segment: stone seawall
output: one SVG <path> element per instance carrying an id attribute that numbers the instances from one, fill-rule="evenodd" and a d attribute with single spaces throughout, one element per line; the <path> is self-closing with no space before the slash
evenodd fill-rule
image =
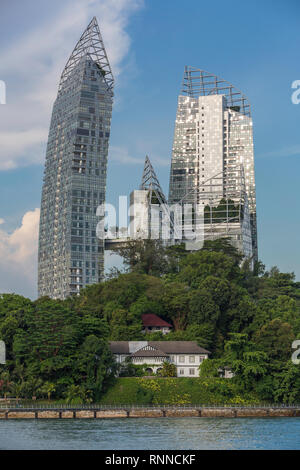
<path id="1" fill-rule="evenodd" d="M 221 418 L 258 417 L 300 417 L 300 407 L 259 407 L 255 408 L 221 407 L 196 407 L 192 408 L 160 407 L 155 408 L 128 408 L 112 409 L 47 409 L 12 409 L 0 410 L 0 420 L 3 419 L 96 419 L 119 418 L 146 418 L 169 417 L 180 418 L 189 417 L 210 418 L 223 417 Z"/>

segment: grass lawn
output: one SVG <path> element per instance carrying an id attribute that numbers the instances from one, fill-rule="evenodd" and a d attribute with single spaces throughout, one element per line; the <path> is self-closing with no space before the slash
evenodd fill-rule
<path id="1" fill-rule="evenodd" d="M 110 388 L 102 397 L 100 403 L 113 405 L 134 404 L 144 405 L 149 404 L 172 404 L 176 405 L 187 404 L 249 404 L 257 401 L 254 395 L 241 396 L 236 386 L 228 379 L 217 378 L 213 379 L 187 378 L 141 378 L 129 377 L 127 378 L 117 378 L 114 384 Z"/>

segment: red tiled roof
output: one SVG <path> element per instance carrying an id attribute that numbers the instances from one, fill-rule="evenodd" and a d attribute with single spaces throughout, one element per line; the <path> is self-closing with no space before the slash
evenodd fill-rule
<path id="1" fill-rule="evenodd" d="M 142 317 L 143 326 L 146 327 L 168 327 L 172 328 L 172 325 L 163 320 L 156 315 L 154 314 L 143 314 Z"/>

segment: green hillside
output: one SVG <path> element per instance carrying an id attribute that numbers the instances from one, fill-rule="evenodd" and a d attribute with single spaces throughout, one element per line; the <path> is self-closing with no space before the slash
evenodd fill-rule
<path id="1" fill-rule="evenodd" d="M 187 404 L 248 404 L 258 402 L 257 396 L 253 393 L 244 394 L 242 398 L 236 385 L 231 381 L 226 379 L 176 378 L 131 378 L 118 378 L 114 384 L 103 396 L 101 400 L 101 404 L 119 405 L 134 404 L 143 405 L 158 404 L 182 405 Z"/>
<path id="2" fill-rule="evenodd" d="M 217 401 L 245 399 L 254 394 L 262 401 L 282 403 L 300 403 L 300 366 L 291 361 L 293 340 L 300 339 L 300 283 L 295 281 L 294 273 L 282 273 L 275 267 L 267 271 L 261 262 L 255 264 L 254 271 L 227 239 L 205 242 L 203 249 L 193 253 L 187 252 L 182 245 L 166 248 L 156 240 L 141 240 L 130 242 L 121 252 L 128 270 L 124 273 L 114 272 L 104 281 L 81 290 L 80 295 L 64 300 L 55 300 L 45 297 L 34 301 L 15 294 L 0 294 L 0 339 L 6 343 L 7 363 L 0 368 L 0 395 L 27 399 L 31 398 L 65 400 L 68 404 L 103 400 L 107 403 L 122 399 L 133 402 L 175 400 L 177 395 L 183 400 L 202 401 Z M 153 381 L 161 389 L 154 395 L 135 378 L 122 382 L 114 380 L 118 368 L 109 347 L 109 341 L 135 341 L 143 339 L 157 341 L 183 340 L 193 341 L 212 352 L 209 360 L 201 368 L 201 379 L 178 379 L 167 389 L 167 381 Z M 160 333 L 143 334 L 141 317 L 146 313 L 156 314 L 173 325 L 173 331 L 164 336 Z M 219 378 L 219 370 L 226 366 L 233 370 L 235 377 L 225 382 Z M 124 391 L 115 391 L 118 383 L 122 383 Z"/>

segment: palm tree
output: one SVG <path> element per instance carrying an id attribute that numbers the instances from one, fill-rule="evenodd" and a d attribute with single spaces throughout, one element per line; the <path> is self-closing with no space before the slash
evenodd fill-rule
<path id="1" fill-rule="evenodd" d="M 25 383 L 26 395 L 28 398 L 31 397 L 35 396 L 40 393 L 41 393 L 42 389 L 43 383 L 42 379 L 33 377 L 29 377 L 27 381 Z"/>
<path id="2" fill-rule="evenodd" d="M 46 394 L 49 401 L 51 398 L 51 394 L 55 392 L 56 391 L 55 384 L 49 382 L 45 382 L 43 386 L 41 388 L 41 393 Z"/>
<path id="3" fill-rule="evenodd" d="M 66 394 L 65 392 L 66 399 L 66 403 L 73 404 L 91 403 L 92 401 L 91 395 L 91 391 L 87 390 L 86 390 L 81 386 L 73 384 L 68 387 Z"/>
<path id="4" fill-rule="evenodd" d="M 18 401 L 21 396 L 23 391 L 24 386 L 22 382 L 21 383 L 11 382 L 10 387 L 10 389 L 13 395 Z"/>

